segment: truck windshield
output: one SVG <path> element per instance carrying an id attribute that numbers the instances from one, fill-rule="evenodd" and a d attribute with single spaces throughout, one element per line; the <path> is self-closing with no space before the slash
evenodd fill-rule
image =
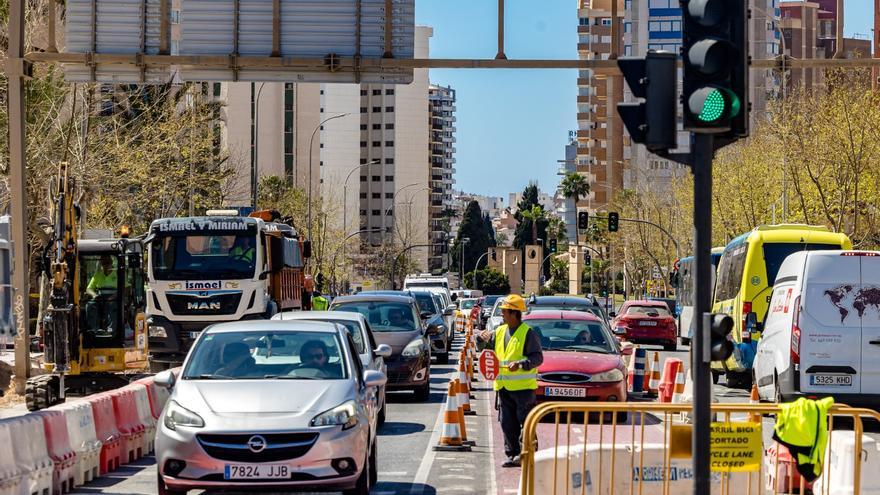
<path id="1" fill-rule="evenodd" d="M 182 235 L 161 236 L 153 241 L 151 251 L 151 261 L 154 277 L 159 280 L 170 280 L 245 279 L 254 277 L 256 257 L 256 238 L 254 234 L 226 233 L 219 232 Z"/>

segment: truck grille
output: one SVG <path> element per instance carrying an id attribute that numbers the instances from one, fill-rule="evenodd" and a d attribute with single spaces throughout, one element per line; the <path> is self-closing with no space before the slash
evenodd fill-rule
<path id="1" fill-rule="evenodd" d="M 233 314 L 237 311 L 242 295 L 240 291 L 235 293 L 222 294 L 206 297 L 201 297 L 196 295 L 182 294 L 169 294 L 166 296 L 172 313 L 178 315 L 229 315 Z"/>
<path id="2" fill-rule="evenodd" d="M 319 435 L 318 433 L 284 433 L 282 434 L 201 434 L 197 435 L 198 442 L 208 455 L 216 459 L 237 462 L 247 462 L 252 463 L 281 461 L 298 458 L 306 454 L 316 441 Z M 263 449 L 256 453 L 251 447 L 254 437 L 260 437 L 259 444 Z"/>

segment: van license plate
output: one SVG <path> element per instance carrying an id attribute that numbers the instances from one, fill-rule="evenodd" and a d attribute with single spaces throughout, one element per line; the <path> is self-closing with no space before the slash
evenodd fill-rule
<path id="1" fill-rule="evenodd" d="M 817 374 L 810 375 L 810 385 L 821 386 L 852 386 L 852 375 L 839 375 Z"/>
<path id="2" fill-rule="evenodd" d="M 289 466 L 281 464 L 265 464 L 253 465 L 255 464 L 243 465 L 234 464 L 230 465 L 226 465 L 224 471 L 224 479 L 229 480 L 254 479 L 290 479 L 290 474 Z"/>
<path id="3" fill-rule="evenodd" d="M 550 397 L 586 397 L 586 389 L 582 388 L 564 387 L 545 387 L 544 395 Z"/>

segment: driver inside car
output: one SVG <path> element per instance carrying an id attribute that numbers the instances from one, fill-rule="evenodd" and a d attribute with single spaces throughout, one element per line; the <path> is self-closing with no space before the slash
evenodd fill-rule
<path id="1" fill-rule="evenodd" d="M 339 371 L 339 366 L 329 364 L 329 354 L 328 349 L 324 342 L 317 340 L 311 340 L 304 343 L 300 350 L 300 360 L 301 362 L 300 369 L 309 368 L 318 370 L 321 378 L 341 378 Z"/>
<path id="2" fill-rule="evenodd" d="M 415 328 L 412 321 L 405 318 L 403 311 L 399 309 L 390 309 L 388 313 L 389 322 L 390 326 L 396 329 L 409 330 L 415 330 Z"/>
<path id="3" fill-rule="evenodd" d="M 574 340 L 574 345 L 587 345 L 592 343 L 592 335 L 588 330 L 584 330 L 579 332 L 576 336 Z"/>
<path id="4" fill-rule="evenodd" d="M 215 373 L 216 375 L 237 378 L 249 375 L 255 371 L 255 361 L 251 354 L 249 346 L 242 342 L 230 342 L 225 345 L 222 352 L 222 359 L 223 365 Z"/>

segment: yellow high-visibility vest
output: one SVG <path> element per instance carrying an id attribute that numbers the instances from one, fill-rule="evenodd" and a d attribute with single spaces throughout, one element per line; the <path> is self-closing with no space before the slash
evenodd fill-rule
<path id="1" fill-rule="evenodd" d="M 495 338 L 495 352 L 500 362 L 499 372 L 494 382 L 494 390 L 506 389 L 510 391 L 533 390 L 537 389 L 537 369 L 525 370 L 521 368 L 517 371 L 509 371 L 507 367 L 511 362 L 525 359 L 524 350 L 526 335 L 530 328 L 522 322 L 505 346 L 505 338 L 508 328 L 506 324 L 501 325 L 496 331 Z"/>

